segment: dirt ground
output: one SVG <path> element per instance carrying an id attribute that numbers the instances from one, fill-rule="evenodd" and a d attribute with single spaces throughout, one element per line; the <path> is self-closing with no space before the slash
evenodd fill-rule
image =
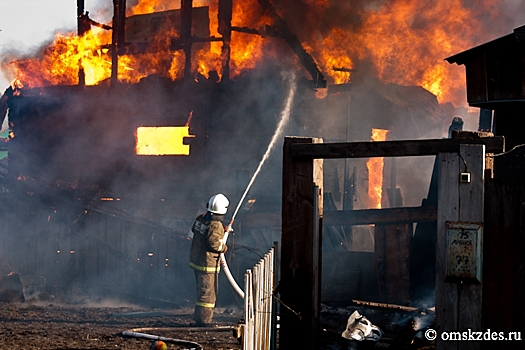
<path id="1" fill-rule="evenodd" d="M 192 310 L 165 310 L 147 309 L 131 306 L 111 306 L 97 305 L 83 306 L 25 303 L 0 303 L 0 349 L 51 349 L 55 350 L 70 349 L 112 349 L 147 350 L 154 340 L 123 336 L 122 332 L 129 331 L 198 343 L 205 349 L 218 350 L 241 349 L 241 345 L 231 330 L 224 330 L 230 326 L 235 326 L 242 316 L 226 310 L 216 313 L 215 321 L 220 331 L 208 331 L 192 327 Z M 191 347 L 167 342 L 169 349 L 185 349 Z"/>
<path id="2" fill-rule="evenodd" d="M 57 350 L 75 349 L 79 350 L 102 349 L 149 350 L 155 336 L 167 338 L 168 349 L 190 349 L 199 346 L 208 350 L 241 350 L 242 346 L 233 331 L 242 317 L 241 311 L 217 308 L 214 319 L 217 327 L 212 330 L 193 327 L 192 309 L 157 309 L 140 306 L 124 305 L 120 302 L 103 301 L 72 305 L 39 301 L 37 302 L 0 302 L 0 350 L 22 349 Z M 321 315 L 322 324 L 321 345 L 320 350 L 343 350 L 368 349 L 382 347 L 392 349 L 434 349 L 433 345 L 427 342 L 417 342 L 416 333 L 410 325 L 414 315 L 401 312 L 386 312 L 382 310 L 366 309 L 358 310 L 383 330 L 384 335 L 379 342 L 351 342 L 341 337 L 341 333 L 346 327 L 346 321 L 355 308 L 345 308 L 324 306 Z M 126 336 L 125 332 L 141 333 L 150 337 Z M 196 346 L 181 343 L 180 341 L 193 342 Z M 424 321 L 420 316 L 416 316 L 417 320 Z"/>

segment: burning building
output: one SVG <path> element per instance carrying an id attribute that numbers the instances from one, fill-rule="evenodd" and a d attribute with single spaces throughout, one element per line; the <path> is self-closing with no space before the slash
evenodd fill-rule
<path id="1" fill-rule="evenodd" d="M 78 33 L 57 36 L 52 44 L 43 48 L 38 57 L 3 61 L 3 66 L 19 80 L 5 92 L 2 102 L 9 108 L 10 139 L 7 144 L 9 155 L 2 168 L 3 202 L 1 246 L 7 270 L 16 269 L 19 274 L 45 276 L 47 294 L 59 294 L 80 288 L 98 295 L 116 295 L 181 305 L 191 299 L 193 281 L 183 272 L 189 252 L 188 228 L 211 194 L 223 191 L 236 206 L 275 131 L 290 88 L 296 91 L 285 134 L 322 136 L 326 141 L 363 141 L 441 137 L 455 115 L 468 116 L 467 111 L 439 101 L 457 101 L 456 94 L 460 88 L 454 84 L 446 91 L 441 83 L 447 75 L 439 62 L 427 70 L 415 69 L 414 61 L 383 50 L 389 46 L 381 44 L 390 28 L 400 24 L 388 14 L 418 11 L 416 2 L 397 2 L 365 19 L 377 32 L 364 33 L 375 40 L 358 41 L 363 34 L 356 21 L 339 26 L 325 18 L 344 5 L 332 6 L 325 1 L 244 1 L 181 1 L 180 8 L 165 6 L 159 1 L 139 1 L 128 7 L 125 0 L 114 0 L 111 25 L 97 22 L 78 0 Z M 327 162 L 324 190 L 330 195 L 326 210 L 375 208 L 419 205 L 427 193 L 432 160 L 379 159 L 376 165 L 365 159 Z M 233 272 L 238 276 L 280 237 L 281 155 L 275 149 L 249 194 L 249 200 L 241 205 L 230 255 Z M 326 263 L 324 295 L 329 300 L 375 297 L 374 258 L 374 238 L 368 225 L 357 227 L 327 227 L 323 240 Z M 320 29 L 295 31 L 302 26 L 292 14 L 297 9 L 311 23 L 319 20 Z M 412 43 L 401 44 L 428 48 L 428 40 L 444 40 L 439 32 L 426 39 L 413 37 Z M 161 139 L 158 132 L 169 132 L 169 150 L 157 150 L 153 142 Z M 354 13 L 364 11 L 366 4 L 360 2 Z M 154 287 L 159 280 L 167 287 L 161 290 Z M 156 133 L 153 140 L 146 140 L 148 132 Z M 397 302 L 409 302 L 404 293 Z M 341 51 L 341 42 L 348 42 L 348 48 Z M 450 20 L 451 29 L 462 25 Z M 232 297 L 225 292 L 223 302 Z M 445 11 L 441 4 L 434 11 Z"/>

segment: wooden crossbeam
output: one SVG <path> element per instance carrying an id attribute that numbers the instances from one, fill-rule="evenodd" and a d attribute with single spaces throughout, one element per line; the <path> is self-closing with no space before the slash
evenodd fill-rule
<path id="1" fill-rule="evenodd" d="M 323 225 L 330 226 L 344 226 L 359 225 L 382 224 L 390 224 L 420 222 L 431 222 L 437 220 L 437 206 L 423 206 L 421 207 L 409 207 L 397 208 L 375 209 L 349 210 L 343 211 L 324 211 L 323 218 Z M 277 212 L 270 213 L 264 212 L 259 213 L 255 212 L 246 214 L 242 221 L 243 227 L 280 227 L 281 213 Z"/>
<path id="2" fill-rule="evenodd" d="M 486 147 L 486 153 L 499 153 L 504 152 L 505 148 L 504 136 L 496 136 L 476 139 L 439 139 L 409 140 L 366 142 L 323 143 L 298 143 L 291 145 L 292 158 L 318 159 L 349 158 L 393 157 L 424 156 L 436 155 L 440 153 L 459 153 L 460 144 L 484 144 Z"/>
<path id="3" fill-rule="evenodd" d="M 324 211 L 323 224 L 329 226 L 342 226 L 359 225 L 382 224 L 389 224 L 437 221 L 437 207 L 433 206 L 426 206 L 422 207 L 411 207 L 397 208 L 375 209 L 356 210 L 336 211 Z"/>

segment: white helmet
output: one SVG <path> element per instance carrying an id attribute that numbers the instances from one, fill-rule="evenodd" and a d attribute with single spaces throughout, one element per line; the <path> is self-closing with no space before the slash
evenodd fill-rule
<path id="1" fill-rule="evenodd" d="M 229 201 L 225 195 L 221 194 L 216 194 L 209 199 L 207 207 L 210 212 L 221 215 L 226 214 L 228 208 L 229 202 Z"/>

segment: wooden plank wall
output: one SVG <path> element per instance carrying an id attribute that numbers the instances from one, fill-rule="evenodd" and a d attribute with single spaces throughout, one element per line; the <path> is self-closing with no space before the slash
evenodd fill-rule
<path id="1" fill-rule="evenodd" d="M 513 341 L 499 342 L 487 341 L 482 344 L 482 349 L 525 349 L 525 343 L 525 184 L 525 180 L 509 180 L 491 179 L 486 182 L 485 191 L 485 203 L 483 281 L 482 326 L 483 331 L 488 329 L 498 332 L 521 332 L 521 341 Z"/>
<path id="2" fill-rule="evenodd" d="M 410 301 L 410 275 L 409 271 L 410 249 L 410 240 L 412 233 L 412 224 L 393 224 L 389 225 L 375 225 L 375 256 L 377 301 L 404 305 Z"/>
<path id="3" fill-rule="evenodd" d="M 279 286 L 279 291 L 282 302 L 287 308 L 281 307 L 279 344 L 281 349 L 317 349 L 320 326 L 320 272 L 322 268 L 321 241 L 320 232 L 314 232 L 322 226 L 318 221 L 322 215 L 323 205 L 322 201 L 323 169 L 323 160 L 306 159 L 302 160 L 292 159 L 292 145 L 302 143 L 317 143 L 323 140 L 314 138 L 295 138 L 287 137 L 284 142 L 283 161 L 282 221 L 281 256 L 281 282 Z M 318 193 L 313 193 L 316 187 Z"/>
<path id="4" fill-rule="evenodd" d="M 94 214 L 88 215 L 77 225 L 55 218 L 49 213 L 0 212 L 0 267 L 0 273 L 8 273 L 8 267 L 22 276 L 43 276 L 46 280 L 46 286 L 51 298 L 69 298 L 76 292 L 82 299 L 88 296 L 122 298 L 129 301 L 158 303 L 175 306 L 194 297 L 194 286 L 193 273 L 188 264 L 190 241 L 175 234 L 170 235 L 153 228 L 108 216 Z"/>
<path id="5" fill-rule="evenodd" d="M 480 284 L 452 282 L 445 282 L 447 221 L 482 222 L 483 216 L 485 153 L 485 145 L 461 145 L 459 154 L 453 153 L 443 153 L 439 155 L 438 207 L 436 267 L 436 329 L 439 336 L 443 332 L 460 332 L 470 330 L 481 330 L 481 307 L 482 297 Z M 480 342 L 466 341 L 468 342 L 444 341 L 438 336 L 436 343 L 436 349 L 480 349 Z M 467 183 L 460 183 L 460 173 L 466 171 L 471 172 L 471 181 Z"/>

